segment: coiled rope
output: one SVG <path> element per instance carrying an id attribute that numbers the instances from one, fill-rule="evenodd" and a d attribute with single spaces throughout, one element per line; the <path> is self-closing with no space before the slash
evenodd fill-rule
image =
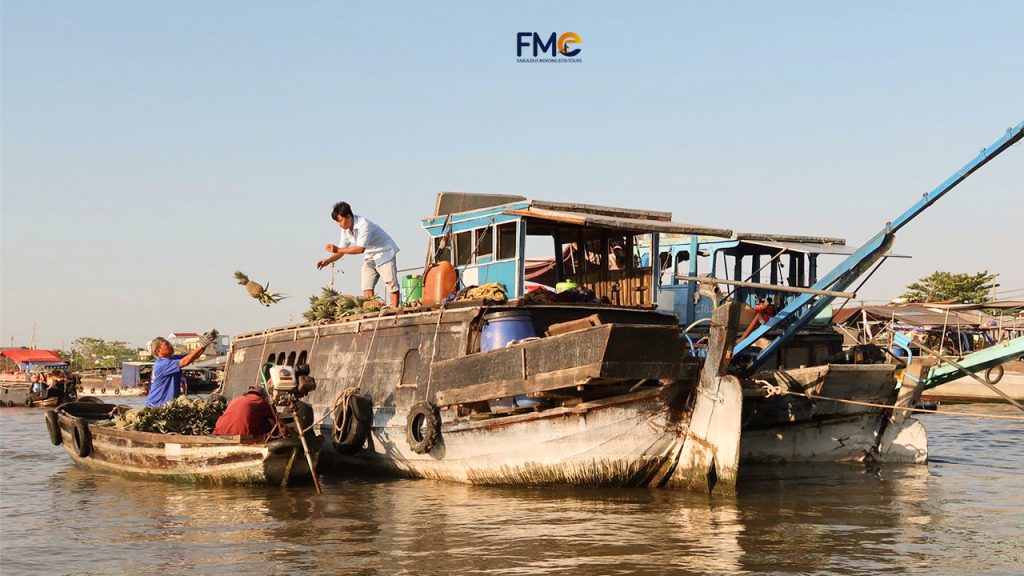
<path id="1" fill-rule="evenodd" d="M 385 308 L 382 307 L 378 313 L 370 342 L 364 356 L 359 378 L 355 387 L 350 387 L 343 390 L 335 401 L 330 410 L 326 411 L 320 418 L 315 420 L 307 427 L 301 430 L 303 434 L 324 421 L 328 415 L 333 415 L 337 410 L 339 406 L 345 405 L 350 397 L 359 392 L 368 361 Z M 343 417 L 342 426 L 342 430 L 345 423 L 345 419 Z M 338 429 L 337 421 L 334 426 Z M 343 415 L 347 416 L 344 410 Z"/>

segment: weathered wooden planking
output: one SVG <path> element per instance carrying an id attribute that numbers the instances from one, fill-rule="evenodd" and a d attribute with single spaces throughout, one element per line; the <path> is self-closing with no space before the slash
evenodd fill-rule
<path id="1" fill-rule="evenodd" d="M 483 384 L 469 385 L 447 390 L 439 391 L 435 394 L 436 404 L 440 406 L 447 406 L 464 403 L 491 400 L 499 398 L 554 390 L 582 384 L 599 377 L 602 365 L 597 363 L 584 366 L 577 366 L 560 370 L 531 375 L 524 378 L 509 379 Z"/>
<path id="2" fill-rule="evenodd" d="M 693 367 L 681 361 L 682 343 L 678 328 L 672 327 L 630 325 L 602 325 L 508 348 L 481 353 L 435 363 L 431 375 L 431 389 L 436 391 L 437 404 L 447 405 L 488 400 L 508 396 L 548 391 L 584 384 L 593 379 L 609 380 L 680 379 L 693 376 Z"/>

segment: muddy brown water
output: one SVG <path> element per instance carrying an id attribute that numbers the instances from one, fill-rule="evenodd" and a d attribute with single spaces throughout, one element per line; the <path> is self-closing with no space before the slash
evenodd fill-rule
<path id="1" fill-rule="evenodd" d="M 244 487 L 218 488 L 125 479 L 76 467 L 62 449 L 49 444 L 41 410 L 0 409 L 0 575 L 27 574 L 631 574 L 1024 574 L 1024 421 L 969 419 L 940 414 L 922 416 L 929 433 L 932 461 L 928 466 L 878 467 L 827 465 L 747 467 L 733 496 L 711 496 L 644 489 L 502 488 L 364 477 L 323 479 L 323 496 L 317 496 L 311 487 Z M 979 405 L 950 408 L 1010 416 L 1017 412 L 1005 406 Z"/>

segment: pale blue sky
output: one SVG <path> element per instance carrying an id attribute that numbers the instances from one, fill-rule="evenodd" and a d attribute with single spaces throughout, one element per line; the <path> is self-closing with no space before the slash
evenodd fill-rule
<path id="1" fill-rule="evenodd" d="M 0 344 L 27 345 L 36 322 L 39 347 L 64 345 L 81 335 L 143 343 L 154 335 L 209 328 L 235 334 L 299 319 L 310 295 L 329 279 L 313 265 L 338 234 L 328 212 L 341 199 L 389 231 L 401 247 L 399 267 L 422 266 L 426 240 L 417 220 L 432 211 L 434 194 L 442 190 L 514 193 L 536 198 L 673 211 L 676 220 L 734 229 L 840 236 L 855 244 L 865 240 L 1024 116 L 1024 52 L 1020 40 L 1022 2 L 749 2 L 515 2 L 75 2 L 3 0 L 0 81 L 0 252 Z M 1024 289 L 1019 252 L 1024 239 L 1024 149 L 1017 145 L 903 229 L 895 248 L 915 259 L 889 263 L 860 293 L 864 299 L 888 299 L 917 278 L 936 270 L 1000 272 L 1001 290 Z M 575 32 L 582 37 L 581 65 L 516 64 L 515 45 L 518 31 Z M 255 304 L 231 278 L 236 268 L 294 297 L 268 309 Z M 350 293 L 358 290 L 358 261 L 343 259 L 337 286 Z"/>

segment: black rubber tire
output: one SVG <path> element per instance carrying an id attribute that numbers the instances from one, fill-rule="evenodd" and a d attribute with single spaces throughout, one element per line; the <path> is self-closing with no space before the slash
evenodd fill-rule
<path id="1" fill-rule="evenodd" d="M 337 452 L 348 455 L 356 453 L 363 448 L 369 438 L 373 421 L 373 411 L 372 402 L 366 397 L 355 395 L 349 397 L 346 405 L 336 410 L 334 415 L 335 429 L 333 433 L 335 448 Z M 345 424 L 344 429 L 338 428 L 344 418 Z"/>
<path id="2" fill-rule="evenodd" d="M 29 396 L 30 397 L 26 397 L 25 404 L 24 402 L 25 407 L 32 407 L 32 403 L 33 401 L 31 397 Z"/>
<path id="3" fill-rule="evenodd" d="M 62 436 L 57 413 L 52 409 L 46 411 L 45 416 L 44 415 L 47 429 L 51 443 L 56 446 L 62 444 Z"/>
<path id="4" fill-rule="evenodd" d="M 421 402 L 412 407 L 407 417 L 407 440 L 412 451 L 419 454 L 425 454 L 430 452 L 440 438 L 440 416 L 437 408 L 429 403 Z"/>
<path id="5" fill-rule="evenodd" d="M 116 395 L 120 395 L 121 391 L 120 388 L 115 388 L 114 390 L 114 394 Z"/>
<path id="6" fill-rule="evenodd" d="M 88 421 L 84 419 L 78 419 L 73 430 L 73 439 L 75 451 L 79 457 L 84 458 L 89 456 L 92 449 L 91 440 L 91 433 Z"/>
<path id="7" fill-rule="evenodd" d="M 997 384 L 1001 380 L 1003 376 L 1005 371 L 1003 365 L 998 365 L 988 369 L 985 373 L 984 377 L 986 381 L 990 384 Z"/>

